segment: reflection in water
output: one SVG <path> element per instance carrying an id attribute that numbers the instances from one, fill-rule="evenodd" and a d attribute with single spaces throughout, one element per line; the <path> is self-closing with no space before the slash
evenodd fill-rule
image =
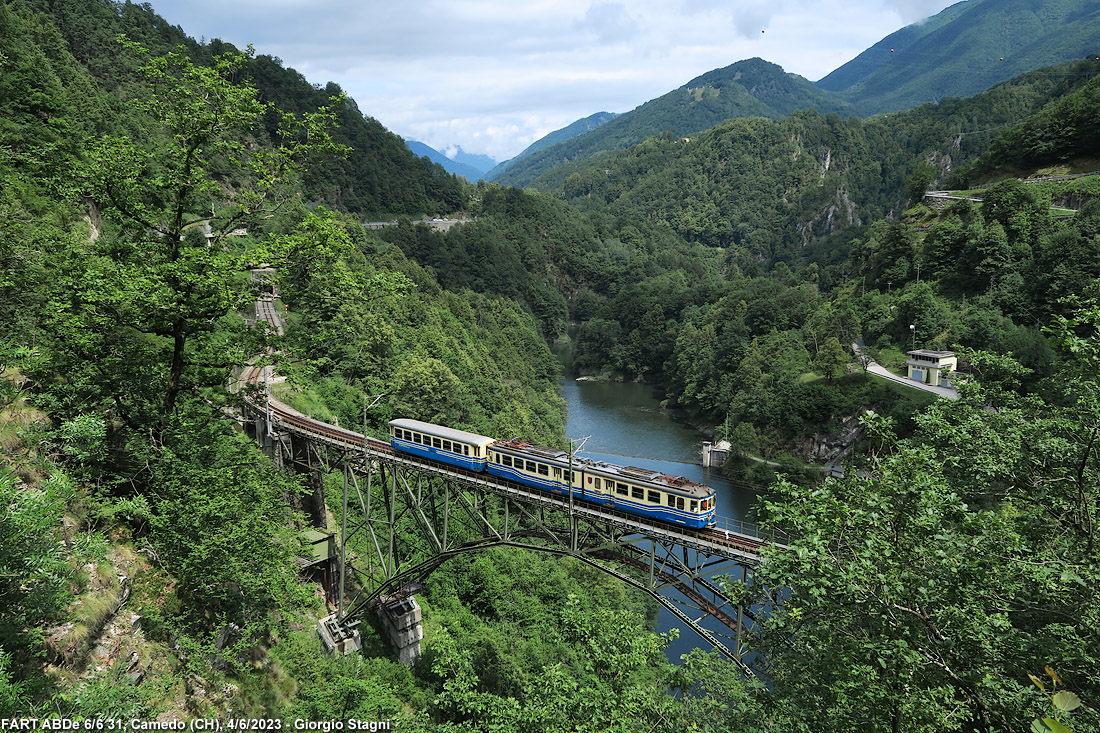
<path id="1" fill-rule="evenodd" d="M 567 436 L 576 439 L 590 436 L 578 455 L 623 465 L 632 465 L 681 476 L 708 484 L 716 490 L 718 517 L 744 518 L 755 497 L 753 493 L 733 486 L 716 471 L 701 466 L 702 436 L 692 427 L 675 419 L 670 411 L 660 408 L 661 393 L 649 386 L 633 383 L 579 382 L 564 377 L 560 383 L 568 408 Z M 666 651 L 668 659 L 678 663 L 679 657 L 697 646 L 710 647 L 662 606 L 658 619 L 657 630 L 664 633 L 673 627 L 681 628 L 681 635 Z"/>

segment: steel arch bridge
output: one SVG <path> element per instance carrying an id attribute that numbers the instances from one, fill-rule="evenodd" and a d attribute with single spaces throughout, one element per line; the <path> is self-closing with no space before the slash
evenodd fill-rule
<path id="1" fill-rule="evenodd" d="M 310 474 L 314 522 L 324 527 L 323 472 L 343 472 L 343 507 L 338 556 L 339 582 L 336 621 L 347 629 L 380 605 L 415 593 L 433 571 L 452 557 L 492 547 L 515 547 L 575 558 L 648 594 L 748 674 L 753 673 L 743 661 L 742 637 L 752 617 L 714 578 L 725 574 L 745 579 L 748 569 L 760 561 L 760 548 L 772 542 L 751 525 L 735 521 L 720 529 L 679 527 L 541 491 L 483 473 L 472 472 L 395 451 L 387 443 L 313 419 L 275 400 L 261 396 L 246 402 L 246 414 L 260 442 L 279 465 Z M 263 380 L 264 367 L 249 367 L 241 380 L 255 384 Z"/>

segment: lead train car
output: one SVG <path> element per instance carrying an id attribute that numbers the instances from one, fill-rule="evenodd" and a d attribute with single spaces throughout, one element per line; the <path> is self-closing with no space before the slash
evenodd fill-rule
<path id="1" fill-rule="evenodd" d="M 493 438 L 411 419 L 394 419 L 389 422 L 391 447 L 404 452 L 421 456 L 471 470 L 485 471 L 489 446 L 497 441 Z"/>
<path id="2" fill-rule="evenodd" d="M 566 495 L 571 491 L 576 498 L 604 504 L 634 514 L 692 527 L 701 527 L 715 524 L 715 493 L 709 486 L 681 477 L 672 477 L 656 471 L 628 466 L 621 466 L 574 456 L 571 468 L 567 452 L 514 439 L 490 444 L 486 469 L 489 473 L 541 489 Z"/>

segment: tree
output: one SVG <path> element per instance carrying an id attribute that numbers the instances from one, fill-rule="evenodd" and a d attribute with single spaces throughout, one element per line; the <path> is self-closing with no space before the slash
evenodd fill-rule
<path id="1" fill-rule="evenodd" d="M 67 566 L 61 534 L 61 528 L 66 502 L 74 488 L 64 474 L 56 474 L 38 486 L 27 486 L 11 472 L 0 468 L 0 712 L 5 694 L 18 694 L 18 689 L 4 693 L 4 668 L 12 660 L 3 653 L 15 654 L 22 664 L 38 655 L 42 648 L 43 626 L 62 611 L 71 596 L 66 584 Z"/>
<path id="2" fill-rule="evenodd" d="M 865 421 L 875 450 L 863 469 L 821 486 L 799 487 L 786 479 L 777 483 L 765 508 L 770 522 L 796 537 L 755 571 L 754 587 L 790 590 L 766 600 L 775 611 L 767 617 L 759 646 L 775 707 L 816 713 L 801 723 L 815 730 L 887 729 L 913 731 L 1014 729 L 1049 710 L 1049 702 L 1034 692 L 1028 676 L 1049 664 L 1086 701 L 1100 689 L 1096 668 L 1100 657 L 1097 532 L 1093 518 L 1100 503 L 1100 462 L 1096 450 L 1100 411 L 1099 306 L 1089 301 L 1052 327 L 1067 356 L 1066 367 L 1048 382 L 1049 401 L 1012 392 L 1024 371 L 1009 358 L 972 353 L 968 360 L 985 381 L 962 384 L 958 401 L 941 400 L 917 417 L 918 430 L 911 440 L 897 440 L 887 420 L 873 415 Z M 1083 728 L 1097 725 L 1096 711 L 1084 707 L 1071 713 Z"/>
<path id="3" fill-rule="evenodd" d="M 921 162 L 907 180 L 906 185 L 910 200 L 913 205 L 920 203 L 929 187 L 936 180 L 938 172 L 935 167 L 925 162 Z"/>
<path id="4" fill-rule="evenodd" d="M 181 393 L 198 386 L 223 383 L 230 367 L 242 363 L 247 346 L 242 327 L 227 316 L 247 304 L 253 294 L 240 274 L 249 261 L 228 237 L 245 230 L 251 235 L 288 192 L 282 187 L 297 175 L 310 155 L 341 152 L 326 133 L 345 100 L 336 98 L 329 107 L 298 117 L 277 111 L 257 99 L 256 89 L 233 80 L 252 52 L 232 52 L 216 56 L 211 67 L 196 66 L 182 50 L 154 59 L 136 43 L 120 39 L 124 48 L 145 61 L 139 69 L 150 93 L 134 102 L 155 127 L 154 138 L 146 143 L 112 135 L 89 145 L 85 165 L 77 172 L 75 193 L 93 202 L 93 222 L 101 212 L 106 220 L 85 239 L 61 242 L 54 263 L 58 272 L 47 324 L 55 340 L 54 370 L 69 376 L 70 399 L 107 398 L 115 415 L 129 426 L 151 425 L 163 431 Z M 257 136 L 263 115 L 276 115 L 279 121 L 274 141 Z"/>
<path id="5" fill-rule="evenodd" d="M 842 346 L 836 337 L 829 337 L 822 345 L 821 349 L 815 356 L 812 363 L 815 370 L 823 374 L 830 383 L 834 382 L 846 373 L 851 362 L 851 357 L 847 349 Z"/>
<path id="6" fill-rule="evenodd" d="M 242 435 L 233 432 L 228 424 L 218 421 L 204 402 L 188 401 L 170 421 L 164 440 L 151 460 L 152 482 L 155 487 L 150 522 L 158 560 L 179 584 L 177 594 L 182 602 L 179 618 L 199 631 L 199 636 L 215 634 L 225 623 L 236 623 L 249 633 L 243 640 L 249 643 L 272 622 L 267 613 L 291 602 L 303 603 L 309 593 L 297 581 L 297 558 L 303 554 L 302 540 L 290 519 L 294 518 L 286 498 L 301 491 L 300 480 L 278 469 Z"/>

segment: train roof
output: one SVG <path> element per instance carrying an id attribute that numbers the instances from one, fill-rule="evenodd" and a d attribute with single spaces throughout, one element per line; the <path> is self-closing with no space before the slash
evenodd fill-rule
<path id="1" fill-rule="evenodd" d="M 649 469 L 631 466 L 621 466 L 601 461 L 594 461 L 586 470 L 609 477 L 627 480 L 637 483 L 643 483 L 656 486 L 668 491 L 676 492 L 701 499 L 711 496 L 715 493 L 711 487 L 682 476 L 673 476 Z"/>
<path id="2" fill-rule="evenodd" d="M 476 445 L 486 445 L 496 442 L 494 438 L 456 429 L 420 421 L 411 419 L 398 418 L 388 422 L 390 426 L 414 431 L 448 440 L 463 442 Z"/>
<path id="3" fill-rule="evenodd" d="M 656 487 L 700 499 L 706 498 L 716 493 L 710 486 L 679 476 L 673 476 L 649 469 L 630 466 L 622 466 L 575 455 L 573 459 L 574 470 L 590 471 L 608 477 Z M 555 462 L 560 465 L 568 465 L 569 455 L 567 451 L 526 442 L 521 439 L 515 438 L 506 440 L 498 440 L 490 447 L 495 450 L 505 450 L 512 453 Z"/>
<path id="4" fill-rule="evenodd" d="M 496 450 L 509 450 L 513 452 L 527 454 L 535 457 L 568 463 L 569 459 L 568 451 L 527 442 L 520 437 L 495 441 L 491 447 Z M 574 455 L 574 464 L 581 460 Z"/>

